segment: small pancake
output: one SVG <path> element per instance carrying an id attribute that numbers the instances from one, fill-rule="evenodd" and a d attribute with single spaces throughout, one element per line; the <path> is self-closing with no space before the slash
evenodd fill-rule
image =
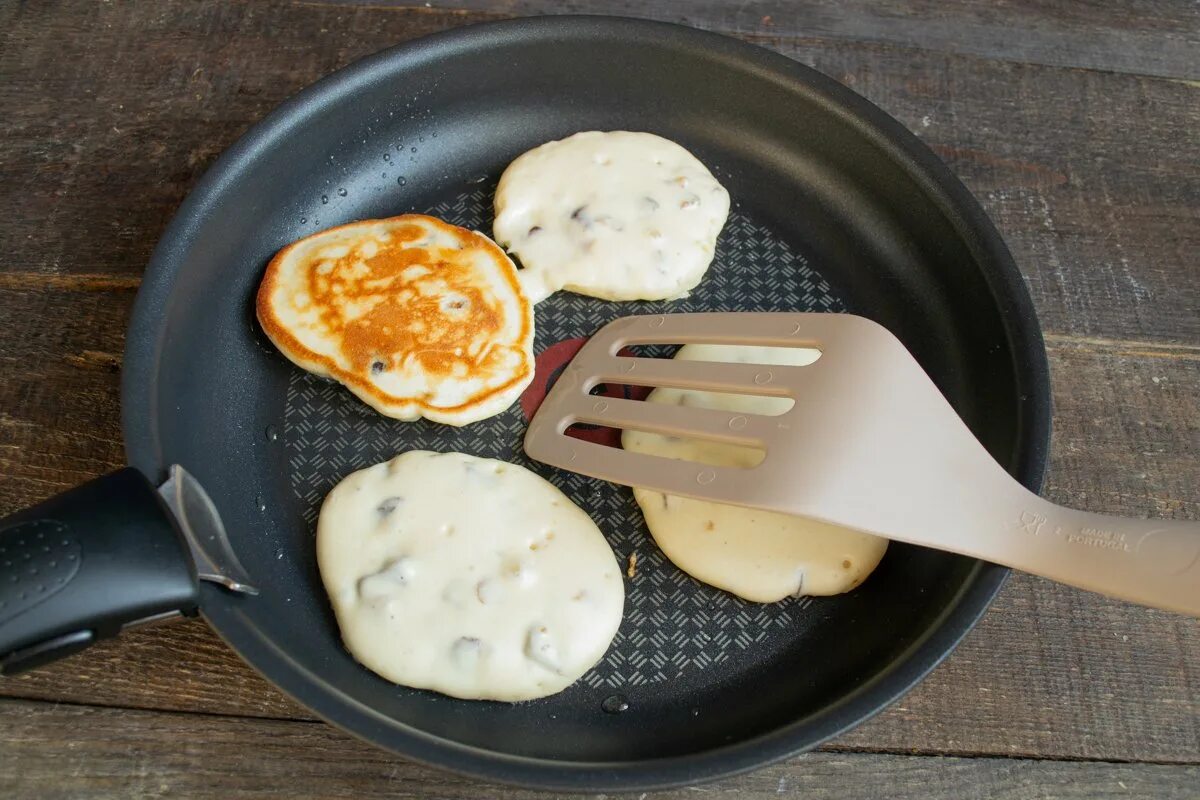
<path id="1" fill-rule="evenodd" d="M 656 543 L 676 566 L 701 581 L 755 602 L 774 602 L 792 595 L 833 595 L 854 589 L 874 570 L 886 550 L 887 540 L 870 534 L 784 514 L 667 495 L 635 487 L 634 494 Z M 752 448 L 625 430 L 621 444 L 632 451 L 717 465 L 749 467 L 761 462 L 761 451 Z M 646 401 L 769 416 L 786 412 L 792 404 L 788 399 L 660 388 L 650 394 Z M 717 345 L 685 345 L 674 357 L 684 360 L 805 366 L 819 355 L 812 349 Z"/>
<path id="2" fill-rule="evenodd" d="M 594 522 L 548 481 L 518 465 L 456 453 L 413 451 L 347 476 L 328 494 L 318 518 L 317 561 L 346 647 L 364 666 L 393 682 L 462 698 L 517 701 L 546 696 L 565 689 L 601 659 L 616 633 L 623 613 L 624 583 L 615 556 Z"/>
<path id="3" fill-rule="evenodd" d="M 682 297 L 699 283 L 713 259 L 717 237 L 729 214 L 730 196 L 701 162 L 679 144 L 649 133 L 588 131 L 540 146 L 518 157 L 503 173 L 496 192 L 494 238 L 521 260 L 521 280 L 529 299 L 536 303 L 560 288 L 609 300 L 656 300 Z"/>
<path id="4" fill-rule="evenodd" d="M 334 378 L 382 414 L 402 420 L 426 419 L 457 426 L 493 416 L 509 407 L 533 378 L 533 307 L 522 293 L 513 262 L 486 236 L 422 215 L 405 216 L 353 223 L 314 234 L 281 250 L 268 266 L 257 296 L 257 317 L 270 339 L 293 363 L 318 375 Z"/>

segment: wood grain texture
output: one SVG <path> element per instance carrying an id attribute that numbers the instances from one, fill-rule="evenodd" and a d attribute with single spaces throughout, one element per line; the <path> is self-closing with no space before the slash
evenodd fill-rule
<path id="1" fill-rule="evenodd" d="M 1200 764 L 1200 732 L 1197 728 L 1200 635 L 1195 622 L 1163 613 L 1151 612 L 1022 575 L 1013 577 L 980 625 L 943 665 L 897 704 L 823 748 L 828 752 L 855 751 L 941 755 L 1027 757 Z M 236 657 L 201 621 L 192 621 L 135 632 L 94 647 L 85 654 L 3 682 L 0 691 L 7 696 L 98 705 L 201 712 L 250 717 L 311 720 L 311 714 L 279 693 Z"/>
<path id="2" fill-rule="evenodd" d="M 4 158 L 0 160 L 0 202 L 20 219 L 0 224 L 0 241 L 13 248 L 1 271 L 53 275 L 85 273 L 139 276 L 158 236 L 193 183 L 230 143 L 283 99 L 327 73 L 377 49 L 461 23 L 461 16 L 453 13 L 379 16 L 365 10 L 348 16 L 338 9 L 297 8 L 286 2 L 238 3 L 169 1 L 152 5 L 60 1 L 0 6 L 0 137 L 4 142 Z"/>
<path id="3" fill-rule="evenodd" d="M 652 3 L 630 0 L 441 0 L 427 3 L 404 0 L 299 0 L 307 4 L 388 7 L 406 14 L 435 10 L 466 10 L 495 15 L 600 14 L 646 18 L 720 30 L 741 35 L 783 38 L 820 38 L 879 43 L 1026 63 L 1182 78 L 1200 77 L 1196 52 L 1200 45 L 1200 7 L 1188 2 L 1047 3 L 1028 0 L 921 2 L 873 2 L 869 0 L 744 0 L 734 3 L 723 0 L 658 0 Z"/>
<path id="4" fill-rule="evenodd" d="M 27 283 L 31 276 L 110 275 L 127 281 L 140 274 L 159 232 L 190 186 L 221 150 L 283 98 L 320 76 L 365 54 L 425 33 L 521 10 L 515 5 L 490 12 L 282 2 L 230 3 L 165 0 L 149 15 L 136 5 L 62 2 L 8 6 L 0 16 L 0 105 L 5 157 L 0 163 L 0 201 L 12 211 L 0 218 L 0 246 L 9 256 L 0 269 Z M 719 13 L 705 12 L 691 21 L 733 31 L 837 78 L 889 111 L 934 148 L 975 192 L 1004 235 L 1028 281 L 1046 330 L 1067 335 L 1200 343 L 1200 294 L 1193 259 L 1200 242 L 1200 86 L 1196 82 L 1013 62 L 886 41 L 831 38 L 801 25 L 786 37 L 768 30 L 742 30 Z M 1116 17 L 1097 12 L 1100 25 L 1192 26 L 1186 13 L 1163 5 Z M 1086 39 L 1084 13 L 1048 9 L 1043 15 L 1070 20 Z M 979 4 L 972 13 L 1002 26 L 1009 17 Z M 898 6 L 888 6 L 879 19 L 903 18 Z M 939 7 L 929 6 L 911 13 L 942 18 Z M 1054 26 L 1034 14 L 1033 27 Z M 707 0 L 696 8 L 715 8 L 718 0 Z"/>
<path id="5" fill-rule="evenodd" d="M 444 800 L 501 796 L 513 800 L 584 796 L 501 789 L 407 762 L 352 739 L 329 726 L 304 722 L 236 719 L 195 715 L 77 707 L 9 701 L 0 703 L 0 785 L 6 786 L 6 798 L 39 800 L 123 797 L 132 800 L 164 797 L 225 798 L 439 798 Z M 714 784 L 628 796 L 640 800 L 751 797 L 855 798 L 900 800 L 951 797 L 961 800 L 1052 798 L 1073 799 L 1186 797 L 1200 780 L 1198 766 L 1067 762 L 1016 759 L 924 757 L 846 753 L 814 753 Z"/>
<path id="6" fill-rule="evenodd" d="M 1200 762 L 1200 622 L 1119 603 L 1026 576 L 1014 576 L 980 626 L 944 665 L 900 703 L 834 743 L 833 747 L 876 751 Z M 1057 411 L 1047 494 L 1055 501 L 1099 511 L 1200 519 L 1195 487 L 1200 481 L 1195 454 L 1200 438 L 1200 352 L 1195 348 L 1058 337 L 1049 340 Z M 10 377 L 0 387 L 0 513 L 18 508 L 120 464 L 118 373 L 111 366 L 119 351 L 132 291 L 0 290 L 0 313 L 27 335 L 0 335 L 1 366 Z M 0 683 L 0 694 L 49 700 L 266 717 L 307 718 L 306 712 L 271 688 L 198 621 L 131 633 L 68 661 Z"/>
<path id="7" fill-rule="evenodd" d="M 1200 7 L 1193 3 L 1051 4 L 1029 1 L 659 0 L 652 5 L 623 0 L 279 0 L 165 0 L 151 4 L 49 0 L 0 6 L 0 292 L 0 515 L 121 465 L 119 378 L 125 325 L 149 252 L 180 200 L 221 151 L 283 98 L 337 67 L 394 43 L 457 25 L 526 13 L 568 11 L 647 15 L 732 33 L 820 69 L 877 103 L 926 141 L 974 191 L 1007 240 L 1027 281 L 1047 333 L 1057 409 L 1047 496 L 1060 503 L 1114 513 L 1200 519 L 1200 276 L 1194 259 L 1200 250 Z M 1200 623 L 1016 575 L 976 630 L 930 677 L 890 709 L 814 754 L 715 785 L 659 795 L 930 797 L 1195 797 L 1200 773 Z M 1 681 L 0 794 L 6 797 L 395 797 L 536 797 L 533 793 L 484 786 L 404 762 L 318 723 L 241 662 L 201 620 L 132 633 L 41 671 Z"/>
<path id="8" fill-rule="evenodd" d="M 0 375 L 0 502 L 5 513 L 30 504 L 124 464 L 124 452 L 120 426 L 119 368 L 127 319 L 135 294 L 133 290 L 103 291 L 62 291 L 54 289 L 0 290 Z"/>
<path id="9" fill-rule="evenodd" d="M 814 51 L 803 45 L 787 43 L 774 49 L 835 77 L 896 117 L 931 147 L 974 193 L 1005 239 L 1028 284 L 1044 329 L 1058 334 L 1200 343 L 1200 288 L 1193 255 L 1200 247 L 1200 138 L 1190 134 L 1200 117 L 1200 86 L 1089 71 L 1050 70 L 1026 65 L 1002 65 L 917 51 L 881 48 L 872 51 L 867 64 L 862 53 Z"/>

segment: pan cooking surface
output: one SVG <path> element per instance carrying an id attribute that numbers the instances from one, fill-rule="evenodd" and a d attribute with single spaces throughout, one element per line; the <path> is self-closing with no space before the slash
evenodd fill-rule
<path id="1" fill-rule="evenodd" d="M 482 717 L 508 732 L 503 746 L 525 756 L 562 759 L 681 755 L 703 742 L 711 746 L 745 738 L 796 716 L 796 708 L 847 691 L 877 652 L 879 633 L 890 625 L 891 605 L 933 591 L 950 591 L 973 566 L 969 560 L 895 544 L 871 578 L 854 593 L 833 598 L 795 598 L 772 604 L 750 603 L 695 580 L 676 568 L 653 542 L 630 489 L 532 462 L 521 449 L 529 412 L 522 401 L 496 417 L 459 428 L 419 420 L 410 424 L 380 416 L 335 382 L 312 375 L 287 363 L 250 323 L 283 391 L 280 421 L 271 425 L 286 466 L 286 490 L 272 494 L 267 506 L 298 524 L 280 532 L 288 543 L 277 552 L 277 566 L 297 571 L 305 591 L 285 598 L 286 613 L 302 613 L 343 671 L 355 681 L 349 689 L 371 707 L 402 719 L 420 709 L 422 728 L 482 747 L 495 747 L 496 728 L 476 726 Z M 346 474 L 411 449 L 463 452 L 520 463 L 550 479 L 599 524 L 624 568 L 629 552 L 638 552 L 637 576 L 627 582 L 626 608 L 620 631 L 605 658 L 576 684 L 556 696 L 520 704 L 468 703 L 392 685 L 357 664 L 343 649 L 317 573 L 312 540 L 324 495 Z M 569 358 L 570 349 L 548 360 L 565 343 L 578 342 L 614 318 L 634 313 L 714 310 L 851 311 L 805 255 L 803 238 L 761 220 L 740 203 L 735 189 L 734 205 L 710 271 L 687 299 L 671 301 L 616 303 L 560 291 L 536 306 L 538 370 L 552 372 Z M 413 202 L 411 208 L 470 228 L 490 233 L 494 188 L 502 163 L 481 183 L 477 176 Z M 708 161 L 720 179 L 725 179 L 720 161 Z M 907 640 L 895 635 L 888 648 Z M 448 706 L 463 718 L 444 715 Z"/>
<path id="2" fill-rule="evenodd" d="M 312 534 L 323 497 L 345 474 L 409 450 L 457 451 L 514 462 L 535 470 L 558 486 L 600 526 L 622 563 L 632 551 L 638 554 L 636 578 L 628 581 L 624 624 L 604 660 L 581 679 L 586 686 L 616 691 L 675 680 L 687 674 L 719 683 L 741 658 L 769 658 L 805 628 L 810 597 L 769 604 L 750 603 L 694 580 L 670 563 L 651 538 L 630 489 L 550 468 L 526 458 L 521 446 L 528 418 L 520 403 L 493 418 L 458 429 L 422 420 L 411 424 L 382 417 L 338 385 L 297 369 L 289 381 L 283 429 L 292 490 Z M 735 207 L 719 241 L 715 261 L 700 286 L 686 299 L 667 302 L 614 303 L 561 291 L 536 306 L 536 354 L 558 343 L 588 336 L 609 320 L 632 313 L 704 311 L 843 311 L 829 286 L 790 245 Z M 472 229 L 490 233 L 494 184 L 472 190 L 425 210 L 432 215 Z"/>
<path id="3" fill-rule="evenodd" d="M 497 417 L 462 428 L 390 420 L 376 414 L 341 387 L 302 373 L 272 347 L 254 321 L 253 298 L 267 261 L 283 246 L 307 234 L 348 221 L 422 211 L 488 233 L 494 185 L 507 163 L 530 147 L 582 130 L 645 130 L 673 139 L 695 153 L 729 190 L 735 204 L 711 270 L 689 298 L 675 302 L 613 303 L 560 292 L 536 306 L 538 383 L 568 359 L 573 345 L 612 318 L 633 313 L 712 310 L 850 311 L 878 320 L 900 337 L 987 448 L 1029 486 L 1040 484 L 1049 427 L 1045 355 L 1024 286 L 997 234 L 959 183 L 910 134 L 857 96 L 792 61 L 719 36 L 656 23 L 561 16 L 478 26 L 406 45 L 350 67 L 285 104 L 220 159 L 166 230 L 144 278 L 127 341 L 122 412 L 130 462 L 155 478 L 177 462 L 198 478 L 216 502 L 236 553 L 262 594 L 248 599 L 204 585 L 202 611 L 216 630 L 269 679 L 329 721 L 409 757 L 492 778 L 558 789 L 645 789 L 725 775 L 810 747 L 869 716 L 918 681 L 968 630 L 1000 585 L 1005 570 L 961 557 L 894 544 L 869 580 L 846 596 L 749 604 L 691 580 L 667 561 L 651 540 L 629 490 L 528 463 L 520 448 L 534 394 Z M 580 681 L 559 695 L 516 705 L 462 701 L 393 685 L 358 665 L 343 647 L 317 571 L 313 542 L 316 513 L 325 494 L 344 474 L 413 448 L 460 451 L 523 463 L 556 483 L 597 521 L 622 561 L 636 550 L 639 574 L 628 583 L 625 619 L 608 657 Z"/>

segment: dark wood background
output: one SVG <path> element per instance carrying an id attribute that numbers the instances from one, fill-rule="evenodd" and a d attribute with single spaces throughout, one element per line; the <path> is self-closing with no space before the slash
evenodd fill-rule
<path id="1" fill-rule="evenodd" d="M 185 193 L 221 151 L 282 98 L 357 57 L 429 32 L 499 17 L 567 11 L 650 16 L 722 31 L 785 54 L 837 78 L 896 116 L 941 155 L 977 195 L 1002 231 L 1027 281 L 1047 334 L 1056 407 L 1052 463 L 1045 494 L 1058 502 L 1098 511 L 1200 519 L 1200 6 L 1193 2 L 1046 3 L 1021 0 L 894 1 L 672 0 L 440 0 L 434 3 L 326 0 L 99 2 L 92 0 L 5 0 L 0 15 L 0 514 L 122 465 L 118 387 L 124 327 L 151 248 Z M 817 752 L 729 781 L 661 795 L 972 798 L 1200 797 L 1200 623 L 1015 575 L 979 627 L 945 664 L 901 702 Z M 0 794 L 9 797 L 527 797 L 530 793 L 482 785 L 404 762 L 321 724 L 261 680 L 198 621 L 137 632 L 41 671 L 0 682 Z"/>

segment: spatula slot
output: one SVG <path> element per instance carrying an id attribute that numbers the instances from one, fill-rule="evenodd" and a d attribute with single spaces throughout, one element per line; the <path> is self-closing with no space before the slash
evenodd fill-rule
<path id="1" fill-rule="evenodd" d="M 662 405 L 747 412 L 752 407 L 752 413 L 761 416 L 779 416 L 788 412 L 796 403 L 792 397 L 765 397 L 741 392 L 723 391 L 695 391 L 678 389 L 671 387 L 656 387 L 607 382 L 602 382 L 590 387 L 589 396 L 651 402 Z M 650 401 L 649 394 L 657 388 L 661 392 Z"/>
<path id="2" fill-rule="evenodd" d="M 582 388 L 587 391 L 599 383 L 614 383 L 648 387 L 671 387 L 683 389 L 776 397 L 789 396 L 800 379 L 799 371 L 805 367 L 746 364 L 721 364 L 717 369 L 712 362 L 687 361 L 672 359 L 613 357 L 589 364 L 592 374 L 586 378 Z"/>
<path id="3" fill-rule="evenodd" d="M 623 449 L 627 443 L 633 451 L 640 451 L 647 444 L 651 444 L 656 452 L 661 452 L 663 459 L 685 461 L 700 464 L 741 468 L 751 468 L 761 463 L 767 455 L 765 449 L 757 446 L 710 440 L 698 437 L 663 434 L 645 430 L 632 425 L 621 428 L 585 422 L 573 422 L 564 430 L 563 435 L 569 438 L 615 449 Z"/>
<path id="4" fill-rule="evenodd" d="M 797 345 L 793 346 L 782 346 L 751 344 L 735 345 L 719 343 L 693 342 L 702 347 L 694 347 L 688 351 L 687 360 L 714 363 L 730 364 L 734 363 L 755 364 L 766 366 L 785 364 L 792 366 L 807 366 L 818 361 L 822 354 L 821 350 L 813 347 Z M 625 349 L 634 351 L 634 355 L 641 355 L 642 346 L 633 346 Z M 656 345 L 646 350 L 661 349 L 666 345 Z M 792 355 L 786 360 L 784 355 Z"/>

